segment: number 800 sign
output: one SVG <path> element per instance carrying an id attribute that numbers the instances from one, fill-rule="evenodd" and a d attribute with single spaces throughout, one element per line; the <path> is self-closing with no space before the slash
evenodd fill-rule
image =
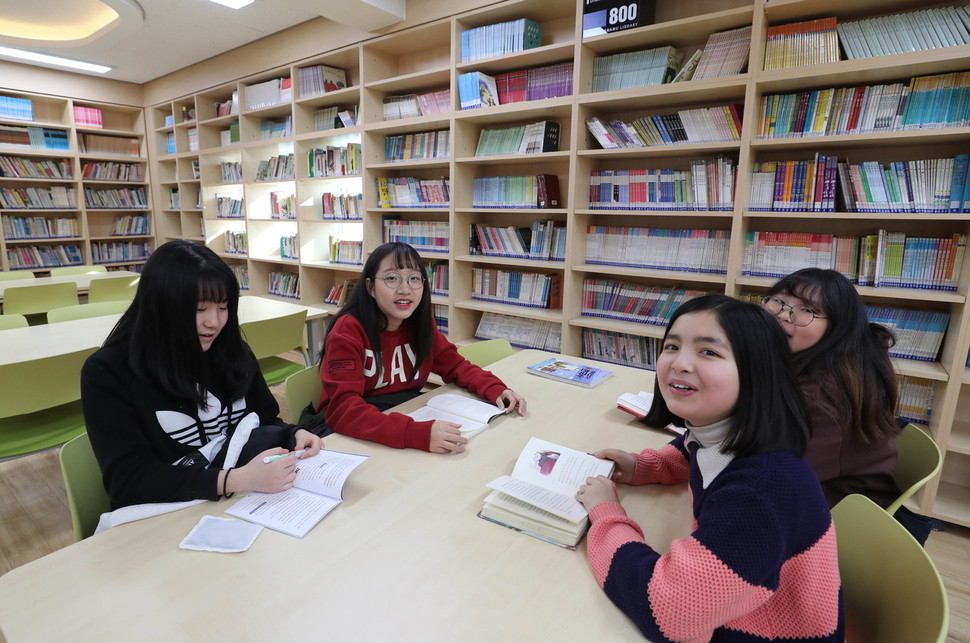
<path id="1" fill-rule="evenodd" d="M 584 38 L 649 24 L 654 21 L 655 0 L 584 0 L 583 34 Z"/>

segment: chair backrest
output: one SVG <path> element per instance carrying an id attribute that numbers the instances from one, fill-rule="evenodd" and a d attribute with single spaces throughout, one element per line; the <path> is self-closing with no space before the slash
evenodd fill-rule
<path id="1" fill-rule="evenodd" d="M 107 272 L 107 268 L 102 265 L 70 265 L 72 266 L 51 267 L 51 276 L 86 274 L 105 273 Z"/>
<path id="2" fill-rule="evenodd" d="M 315 364 L 286 378 L 284 385 L 286 398 L 290 409 L 290 422 L 295 424 L 299 421 L 302 410 L 312 401 L 314 408 L 319 404 L 322 391 L 322 381 L 320 375 L 320 364 Z"/>
<path id="3" fill-rule="evenodd" d="M 0 330 L 4 330 L 27 327 L 28 323 L 27 319 L 24 315 L 16 314 L 0 314 Z"/>
<path id="4" fill-rule="evenodd" d="M 101 471 L 91 447 L 87 432 L 83 433 L 64 444 L 59 453 L 59 460 L 67 494 L 73 526 L 75 542 L 93 535 L 102 513 L 110 511 L 110 500 L 103 484 Z"/>
<path id="5" fill-rule="evenodd" d="M 898 521 L 866 497 L 855 493 L 846 497 L 831 509 L 837 536 L 839 567 L 845 603 L 847 643 L 941 643 L 946 640 L 949 620 L 948 601 L 944 585 L 936 567 L 924 549 Z"/>
<path id="6" fill-rule="evenodd" d="M 492 339 L 488 340 L 480 341 L 460 346 L 458 349 L 459 354 L 477 366 L 484 367 L 498 360 L 513 354 L 513 349 L 510 343 L 504 339 Z"/>
<path id="7" fill-rule="evenodd" d="M 130 302 L 126 301 L 105 301 L 99 302 L 80 304 L 53 309 L 47 312 L 47 319 L 48 323 L 55 323 L 78 319 L 94 317 L 113 314 L 122 313 L 129 307 Z"/>
<path id="8" fill-rule="evenodd" d="M 244 323 L 240 327 L 243 337 L 258 359 L 278 355 L 294 349 L 305 349 L 305 343 L 304 335 L 306 316 L 306 309 L 301 311 L 280 317 Z"/>
<path id="9" fill-rule="evenodd" d="M 20 270 L 16 271 L 0 271 L 0 281 L 10 281 L 30 279 L 35 279 L 35 274 L 29 270 Z"/>
<path id="10" fill-rule="evenodd" d="M 79 400 L 80 396 L 80 372 L 85 360 L 96 351 L 96 346 L 78 351 L 39 359 L 0 365 L 0 389 L 3 393 L 0 397 L 0 418 L 6 418 L 44 410 Z"/>
<path id="11" fill-rule="evenodd" d="M 897 464 L 893 476 L 902 494 L 885 510 L 891 515 L 909 498 L 939 472 L 942 466 L 942 455 L 939 448 L 931 436 L 912 423 L 908 423 L 895 438 L 897 453 Z"/>
<path id="12" fill-rule="evenodd" d="M 3 296 L 3 312 L 7 314 L 14 313 L 26 315 L 45 313 L 54 308 L 78 304 L 77 285 L 73 281 L 69 282 L 6 287 Z"/>
<path id="13" fill-rule="evenodd" d="M 108 301 L 132 301 L 136 293 L 140 276 L 124 275 L 116 277 L 112 276 L 92 279 L 89 285 L 88 296 L 88 303 L 94 303 Z"/>

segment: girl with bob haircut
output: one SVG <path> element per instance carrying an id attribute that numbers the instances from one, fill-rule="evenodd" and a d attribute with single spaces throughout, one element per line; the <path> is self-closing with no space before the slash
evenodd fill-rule
<path id="1" fill-rule="evenodd" d="M 492 374 L 464 359 L 434 324 L 424 262 L 415 249 L 405 243 L 393 242 L 381 245 L 371 253 L 353 290 L 328 331 L 321 357 L 321 376 L 323 387 L 319 412 L 324 412 L 327 427 L 336 432 L 398 448 L 416 448 L 436 453 L 463 452 L 468 439 L 460 435 L 460 425 L 440 420 L 417 421 L 404 414 L 381 412 L 420 394 L 431 372 L 439 374 L 446 383 L 452 381 L 496 405 L 507 413 L 516 408 L 521 416 L 525 413 L 525 400 Z"/>
<path id="2" fill-rule="evenodd" d="M 897 402 L 897 383 L 888 351 L 894 340 L 891 332 L 882 325 L 869 322 L 864 304 L 853 285 L 838 271 L 808 267 L 793 273 L 774 283 L 763 300 L 763 307 L 773 315 L 787 336 L 794 357 L 795 371 L 806 400 L 812 433 L 806 454 L 820 481 L 830 508 L 848 494 L 863 494 L 884 508 L 899 496 L 900 491 L 893 477 L 896 461 L 895 437 L 899 431 L 894 412 Z"/>
<path id="3" fill-rule="evenodd" d="M 666 330 L 658 358 L 653 404 L 644 422 L 657 428 L 673 423 L 687 430 L 664 447 L 635 454 L 609 448 L 593 454 L 616 462 L 612 481 L 603 476 L 589 478 L 576 497 L 589 510 L 588 556 L 597 582 L 651 641 L 806 642 L 843 642 L 843 611 L 834 526 L 819 483 L 802 453 L 809 434 L 802 397 L 793 373 L 784 333 L 762 308 L 723 295 L 709 295 L 687 301 L 675 311 Z M 672 542 L 669 553 L 661 555 L 644 541 L 643 533 L 619 503 L 614 481 L 632 485 L 689 483 L 694 529 L 688 537 Z"/>
<path id="4" fill-rule="evenodd" d="M 280 492 L 292 486 L 296 456 L 264 463 L 261 456 L 284 454 L 290 449 L 306 449 L 303 458 L 317 453 L 322 445 L 319 436 L 279 420 L 279 407 L 262 376 L 255 357 L 243 341 L 238 324 L 238 283 L 230 268 L 210 249 L 190 241 L 172 241 L 159 246 L 145 264 L 134 300 L 109 335 L 103 346 L 85 362 L 81 375 L 82 404 L 88 433 L 113 507 L 227 497 L 238 491 Z"/>

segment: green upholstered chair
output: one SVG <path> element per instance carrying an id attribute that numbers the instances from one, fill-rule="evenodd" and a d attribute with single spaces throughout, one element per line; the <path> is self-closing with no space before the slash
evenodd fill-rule
<path id="1" fill-rule="evenodd" d="M 907 423 L 895 439 L 897 451 L 897 464 L 893 474 L 898 486 L 901 490 L 901 494 L 885 511 L 891 515 L 895 513 L 903 503 L 940 471 L 942 464 L 942 456 L 939 448 L 931 436 L 912 423 Z"/>
<path id="2" fill-rule="evenodd" d="M 94 534 L 102 513 L 111 511 L 110 500 L 103 484 L 101 471 L 90 444 L 88 434 L 85 432 L 65 443 L 59 452 L 59 462 L 66 489 L 73 526 L 75 543 Z"/>
<path id="3" fill-rule="evenodd" d="M 320 364 L 315 364 L 287 377 L 284 384 L 286 398 L 290 409 L 290 422 L 294 424 L 298 423 L 302 411 L 308 404 L 312 403 L 315 409 L 319 403 L 322 391 L 322 383 L 320 375 Z"/>
<path id="4" fill-rule="evenodd" d="M 29 270 L 20 270 L 16 271 L 0 271 L 0 281 L 12 281 L 28 279 L 35 279 L 35 274 Z"/>
<path id="5" fill-rule="evenodd" d="M 943 643 L 947 636 L 949 615 L 947 594 L 938 571 L 926 552 L 907 530 L 888 513 L 863 495 L 854 494 L 846 497 L 831 510 L 837 534 L 839 568 L 845 601 L 846 643 Z"/>
<path id="6" fill-rule="evenodd" d="M 21 314 L 26 316 L 31 324 L 46 323 L 46 313 L 51 309 L 78 304 L 77 284 L 72 282 L 39 284 L 9 287 L 4 290 L 3 299 L 3 314 Z"/>
<path id="7" fill-rule="evenodd" d="M 27 327 L 29 325 L 27 319 L 24 315 L 16 314 L 2 314 L 0 317 L 0 330 L 4 330 Z"/>
<path id="8" fill-rule="evenodd" d="M 239 326 L 243 337 L 259 361 L 260 367 L 267 384 L 272 385 L 282 382 L 291 375 L 304 369 L 306 364 L 296 363 L 278 355 L 296 349 L 304 353 L 306 349 L 304 335 L 306 316 L 306 311 L 302 310 L 296 313 L 274 318 L 244 323 Z"/>
<path id="9" fill-rule="evenodd" d="M 95 303 L 109 301 L 122 301 L 131 302 L 134 298 L 140 276 L 122 275 L 124 276 L 97 278 L 91 280 L 88 292 L 88 303 Z"/>
<path id="10" fill-rule="evenodd" d="M 458 353 L 477 366 L 483 367 L 488 365 L 503 358 L 513 354 L 513 348 L 507 340 L 503 339 L 491 339 L 468 344 L 458 347 Z"/>
<path id="11" fill-rule="evenodd" d="M 51 276 L 76 275 L 83 274 L 107 273 L 107 268 L 102 265 L 71 265 L 51 268 Z"/>
<path id="12" fill-rule="evenodd" d="M 80 401 L 80 371 L 84 362 L 97 348 L 92 347 L 83 350 L 61 355 L 0 365 L 0 438 L 0 458 L 20 455 L 61 444 L 83 432 L 85 428 Z"/>
<path id="13" fill-rule="evenodd" d="M 104 301 L 99 302 L 80 304 L 53 309 L 47 312 L 47 319 L 48 323 L 55 323 L 78 319 L 94 317 L 113 314 L 123 313 L 130 305 L 130 301 Z"/>

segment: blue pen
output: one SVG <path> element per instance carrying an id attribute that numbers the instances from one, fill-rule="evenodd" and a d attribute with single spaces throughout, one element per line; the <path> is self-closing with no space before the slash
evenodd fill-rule
<path id="1" fill-rule="evenodd" d="M 267 456 L 263 458 L 263 463 L 270 463 L 276 460 L 288 457 L 291 453 L 289 453 L 283 454 L 271 456 Z M 302 456 L 305 450 L 303 449 L 293 452 L 298 459 Z"/>

